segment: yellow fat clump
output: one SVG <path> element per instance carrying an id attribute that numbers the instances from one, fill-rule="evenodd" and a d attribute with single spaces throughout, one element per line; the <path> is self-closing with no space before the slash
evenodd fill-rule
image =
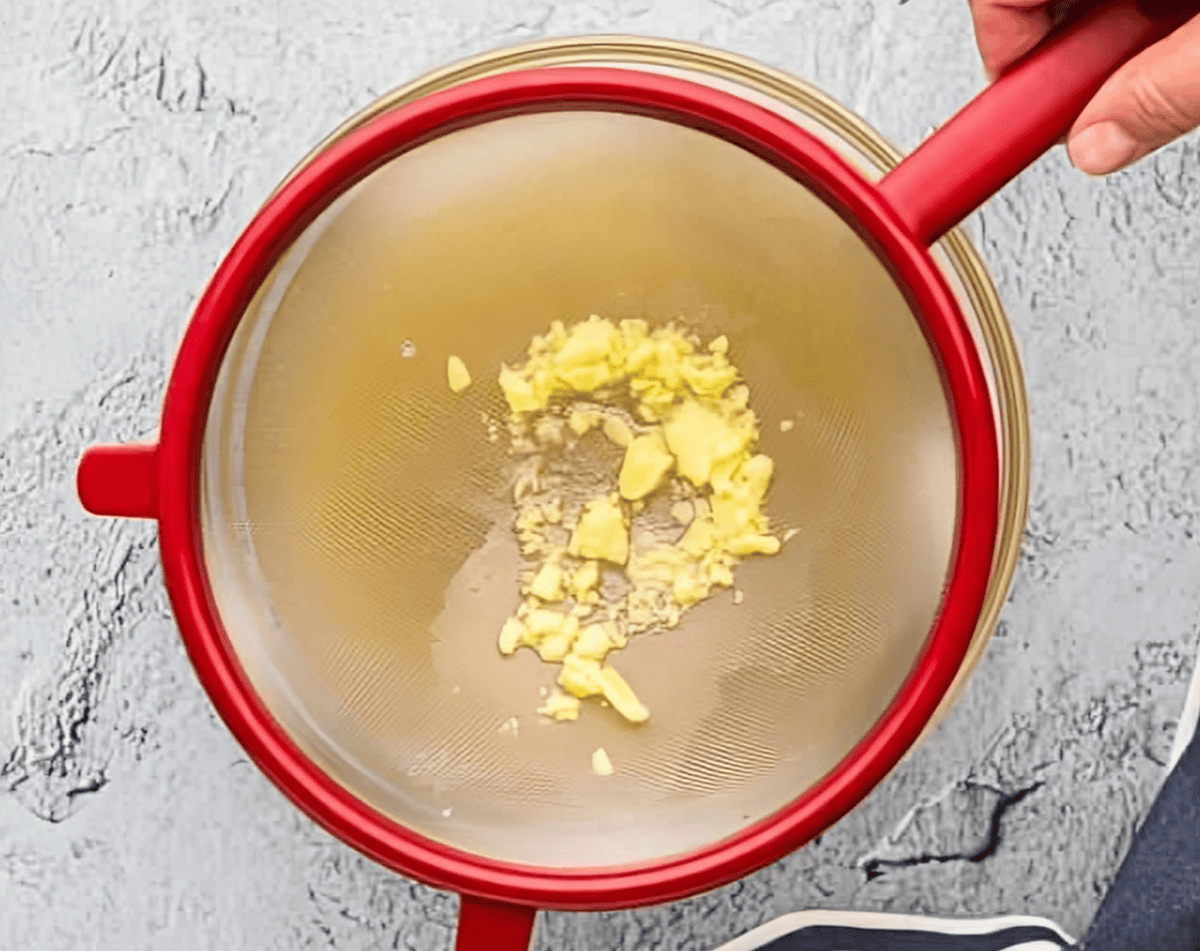
<path id="1" fill-rule="evenodd" d="M 563 581 L 563 571 L 555 562 L 546 562 L 539 571 L 530 586 L 529 593 L 541 600 L 547 602 L 555 602 L 562 601 L 566 596 Z"/>
<path id="2" fill-rule="evenodd" d="M 632 500 L 641 499 L 658 489 L 675 463 L 675 457 L 669 452 L 661 431 L 656 428 L 650 432 L 632 439 L 628 446 L 618 478 L 619 492 L 623 499 Z"/>
<path id="3" fill-rule="evenodd" d="M 560 690 L 556 690 L 538 710 L 539 714 L 558 720 L 573 720 L 577 719 L 582 705 L 580 699 L 572 695 L 564 693 Z"/>
<path id="4" fill-rule="evenodd" d="M 462 393 L 471 383 L 471 377 L 463 361 L 457 356 L 452 355 L 448 357 L 447 372 L 448 385 L 454 393 Z"/>
<path id="5" fill-rule="evenodd" d="M 628 560 L 629 548 L 628 523 L 618 497 L 614 494 L 595 499 L 584 507 L 568 547 L 568 552 L 577 557 L 589 559 L 602 559 L 622 566 Z"/>
<path id="6" fill-rule="evenodd" d="M 614 769 L 611 760 L 606 751 L 602 747 L 597 749 L 593 752 L 592 759 L 592 764 L 593 770 L 597 775 L 604 776 L 613 775 Z"/>
<path id="7" fill-rule="evenodd" d="M 571 593 L 577 602 L 584 603 L 590 601 L 590 595 L 594 594 L 600 579 L 599 565 L 594 561 L 588 561 L 578 568 L 571 577 Z"/>

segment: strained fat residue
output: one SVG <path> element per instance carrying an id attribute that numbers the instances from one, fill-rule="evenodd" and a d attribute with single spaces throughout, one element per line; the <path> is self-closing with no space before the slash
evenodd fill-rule
<path id="1" fill-rule="evenodd" d="M 513 490 L 515 512 L 513 527 L 526 565 L 521 577 L 522 604 L 499 632 L 498 649 L 507 656 L 524 646 L 535 650 L 544 662 L 558 665 L 557 686 L 538 711 L 557 720 L 576 720 L 586 697 L 602 697 L 629 721 L 642 723 L 650 715 L 626 680 L 609 663 L 609 655 L 643 632 L 676 627 L 685 612 L 720 588 L 732 588 L 735 568 L 747 556 L 776 554 L 781 548 L 762 507 L 773 476 L 773 460 L 755 450 L 761 427 L 749 405 L 750 391 L 729 359 L 729 340 L 720 335 L 703 347 L 697 337 L 672 324 L 653 329 L 643 320 L 611 321 L 595 316 L 569 327 L 556 320 L 545 334 L 532 338 L 523 365 L 501 368 L 498 381 L 510 409 L 511 452 L 520 462 Z M 598 466 L 605 452 L 621 459 Z"/>

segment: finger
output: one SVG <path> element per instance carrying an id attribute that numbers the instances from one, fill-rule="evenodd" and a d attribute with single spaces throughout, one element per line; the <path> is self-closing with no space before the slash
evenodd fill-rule
<path id="1" fill-rule="evenodd" d="M 1102 175 L 1124 168 L 1200 125 L 1200 17 L 1195 17 L 1171 35 L 1132 59 L 1107 81 L 1074 123 L 1068 137 L 1068 151 L 1073 164 L 1087 174 Z"/>
<path id="2" fill-rule="evenodd" d="M 1051 5 L 1045 0 L 970 0 L 977 42 L 986 72 L 993 80 L 1010 65 L 1035 46 L 1051 29 L 1055 21 Z"/>

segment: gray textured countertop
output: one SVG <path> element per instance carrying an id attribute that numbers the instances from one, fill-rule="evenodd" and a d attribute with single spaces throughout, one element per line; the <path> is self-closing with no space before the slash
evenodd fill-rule
<path id="1" fill-rule="evenodd" d="M 340 845 L 296 812 L 247 760 L 212 711 L 184 656 L 162 585 L 153 526 L 86 518 L 74 498 L 74 465 L 85 444 L 153 435 L 176 343 L 206 279 L 271 187 L 321 136 L 376 95 L 428 69 L 491 47 L 549 35 L 623 31 L 697 41 L 751 56 L 817 83 L 907 150 L 983 86 L 965 0 L 593 0 L 589 2 L 197 2 L 60 0 L 7 5 L 0 15 L 0 843 L 0 946 L 35 951 L 85 948 L 449 948 L 456 899 L 391 875 Z M 1010 186 L 968 224 L 999 286 L 1022 348 L 1031 402 L 1034 457 L 1031 519 L 1022 562 L 1001 627 L 967 692 L 943 727 L 855 812 L 810 847 L 739 883 L 676 905 L 601 915 L 549 914 L 542 923 L 540 948 L 707 949 L 781 913 L 811 907 L 961 915 L 1045 915 L 1081 935 L 1160 784 L 1200 633 L 1200 450 L 1193 425 L 1200 396 L 1200 161 L 1195 137 L 1105 182 L 1085 179 L 1056 151 Z"/>

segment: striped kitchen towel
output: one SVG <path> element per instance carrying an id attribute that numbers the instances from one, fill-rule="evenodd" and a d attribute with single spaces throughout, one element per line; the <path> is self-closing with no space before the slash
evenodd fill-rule
<path id="1" fill-rule="evenodd" d="M 1075 947 L 1075 941 L 1051 921 L 1034 917 L 1012 916 L 970 920 L 939 919 L 908 915 L 825 911 L 814 910 L 791 914 L 772 921 L 721 947 L 718 951 L 1060 951 Z"/>

